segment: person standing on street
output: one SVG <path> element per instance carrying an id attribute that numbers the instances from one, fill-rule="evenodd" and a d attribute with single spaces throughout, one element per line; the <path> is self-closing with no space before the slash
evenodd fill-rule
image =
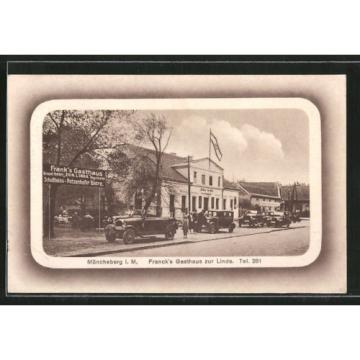
<path id="1" fill-rule="evenodd" d="M 185 238 L 186 240 L 189 229 L 189 217 L 187 209 L 186 208 L 183 212 L 182 226 L 184 238 Z"/>

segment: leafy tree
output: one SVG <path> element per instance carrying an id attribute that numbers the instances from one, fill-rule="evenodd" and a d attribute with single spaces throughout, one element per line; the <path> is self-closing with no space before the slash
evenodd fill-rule
<path id="1" fill-rule="evenodd" d="M 125 111 L 100 110 L 92 111 L 63 110 L 57 110 L 47 114 L 43 123 L 43 158 L 45 163 L 53 164 L 59 166 L 85 166 L 86 162 L 90 162 L 97 167 L 101 164 L 101 158 L 98 151 L 102 151 L 102 156 L 106 154 L 105 150 L 114 148 L 118 144 L 124 141 L 125 136 L 124 133 L 118 131 L 114 132 L 113 124 L 117 122 L 127 120 L 133 111 Z M 54 237 L 54 215 L 57 193 L 60 185 L 52 184 L 50 187 L 48 196 L 49 202 L 48 206 L 44 206 L 44 213 L 45 219 L 50 219 L 50 221 L 44 221 L 45 231 L 50 231 L 50 236 Z"/>

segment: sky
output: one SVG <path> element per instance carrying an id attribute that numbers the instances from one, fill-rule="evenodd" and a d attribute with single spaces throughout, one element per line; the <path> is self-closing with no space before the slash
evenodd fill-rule
<path id="1" fill-rule="evenodd" d="M 173 152 L 180 156 L 192 155 L 194 158 L 209 157 L 209 133 L 210 129 L 217 139 L 223 154 L 221 161 L 217 160 L 213 149 L 211 158 L 223 168 L 225 177 L 229 180 L 264 181 L 277 181 L 283 184 L 292 183 L 296 181 L 308 183 L 309 151 L 308 118 L 303 111 L 296 109 L 279 109 L 225 110 L 188 110 L 152 111 L 153 113 L 164 115 L 173 130 L 166 152 Z"/>

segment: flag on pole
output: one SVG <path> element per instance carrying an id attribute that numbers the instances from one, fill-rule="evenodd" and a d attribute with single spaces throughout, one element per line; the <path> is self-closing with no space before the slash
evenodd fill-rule
<path id="1" fill-rule="evenodd" d="M 218 160 L 221 161 L 223 155 L 220 148 L 218 141 L 216 137 L 211 131 L 211 128 L 210 130 L 210 142 L 214 148 L 215 154 Z"/>

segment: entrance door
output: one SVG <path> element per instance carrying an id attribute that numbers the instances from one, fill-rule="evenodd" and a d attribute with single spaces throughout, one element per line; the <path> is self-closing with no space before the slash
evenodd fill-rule
<path id="1" fill-rule="evenodd" d="M 209 198 L 208 197 L 204 197 L 204 209 L 207 210 L 208 210 L 209 204 Z"/>
<path id="2" fill-rule="evenodd" d="M 192 209 L 190 210 L 195 211 L 196 211 L 196 198 L 194 195 L 192 198 Z"/>

